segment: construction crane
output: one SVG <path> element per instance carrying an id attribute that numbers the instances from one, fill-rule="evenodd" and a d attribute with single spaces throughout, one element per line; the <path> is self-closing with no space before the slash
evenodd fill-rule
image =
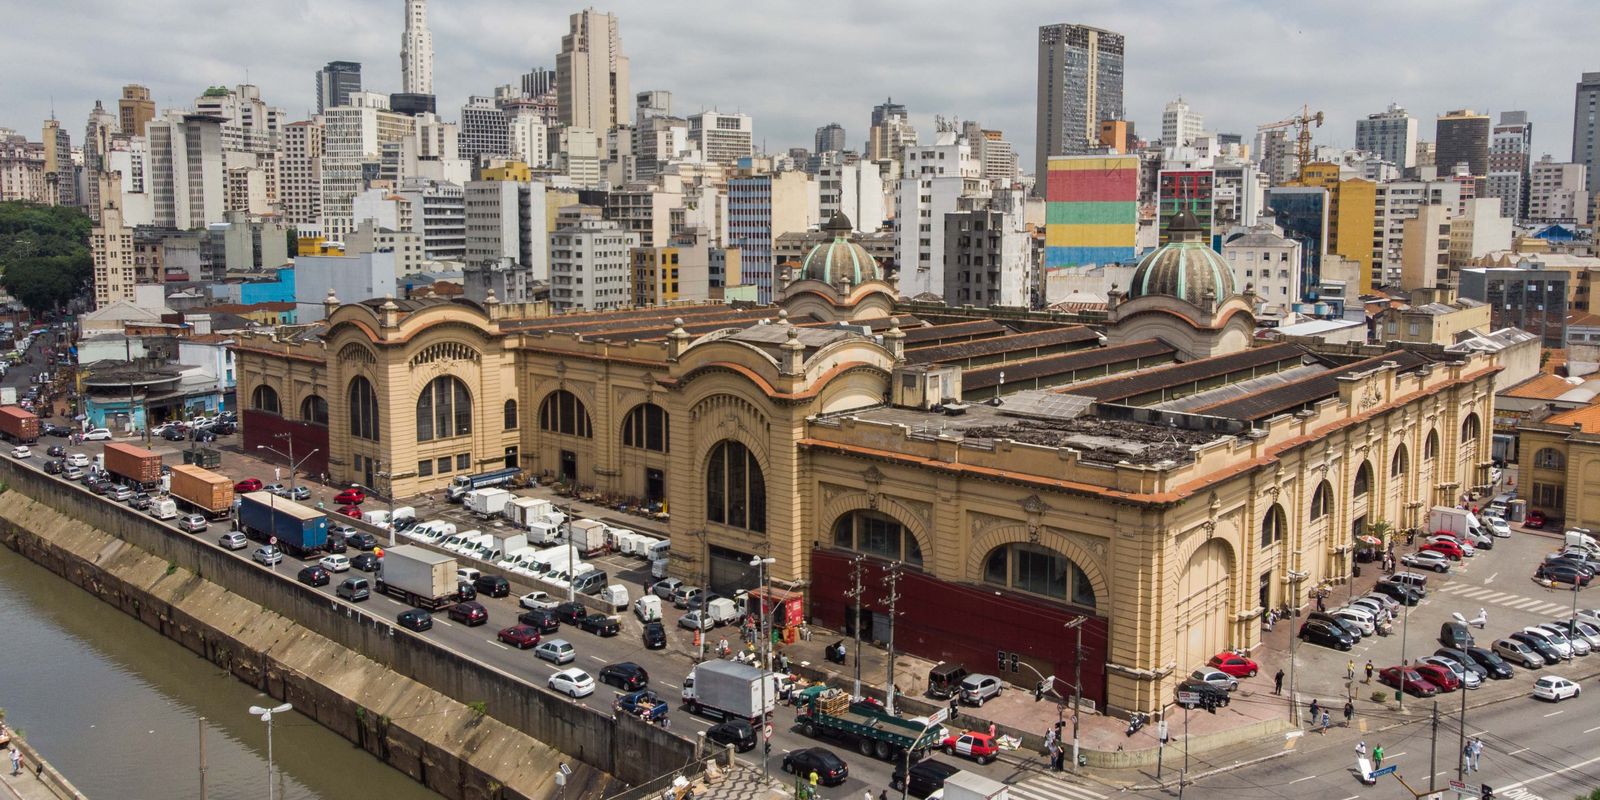
<path id="1" fill-rule="evenodd" d="M 1298 128 L 1296 149 L 1297 175 L 1302 173 L 1312 157 L 1311 138 L 1312 140 L 1311 127 L 1321 127 L 1324 120 L 1324 112 L 1309 112 L 1309 105 L 1303 105 L 1299 114 L 1283 120 L 1258 126 L 1258 131 L 1264 131 L 1294 127 Z"/>

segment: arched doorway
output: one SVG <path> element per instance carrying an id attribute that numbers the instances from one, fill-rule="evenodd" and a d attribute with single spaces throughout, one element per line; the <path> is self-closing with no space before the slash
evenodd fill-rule
<path id="1" fill-rule="evenodd" d="M 1190 667 L 1204 660 L 1229 645 L 1229 606 L 1233 556 L 1224 540 L 1214 539 L 1201 545 L 1190 557 L 1178 583 L 1175 620 L 1178 639 L 1177 644 L 1178 668 L 1186 675 Z"/>

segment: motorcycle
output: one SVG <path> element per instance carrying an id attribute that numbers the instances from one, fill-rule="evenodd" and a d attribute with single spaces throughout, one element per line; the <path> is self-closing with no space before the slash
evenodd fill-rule
<path id="1" fill-rule="evenodd" d="M 1140 730 L 1147 723 L 1148 719 L 1147 715 L 1141 712 L 1134 712 L 1129 719 L 1126 732 L 1126 736 L 1130 737 Z"/>

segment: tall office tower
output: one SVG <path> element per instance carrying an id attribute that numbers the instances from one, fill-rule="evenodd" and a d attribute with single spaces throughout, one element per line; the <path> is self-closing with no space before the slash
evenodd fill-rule
<path id="1" fill-rule="evenodd" d="M 285 126 L 283 155 L 280 166 L 280 198 L 283 220 L 290 225 L 317 226 L 321 221 L 322 154 L 324 143 L 324 126 L 321 116 L 311 120 L 295 122 Z"/>
<path id="2" fill-rule="evenodd" d="M 1585 221 L 1591 197 L 1587 190 L 1587 167 L 1580 163 L 1558 163 L 1547 154 L 1541 160 L 1531 165 L 1530 186 L 1527 219 L 1531 222 L 1575 222 L 1581 224 Z"/>
<path id="3" fill-rule="evenodd" d="M 1418 131 L 1418 121 L 1397 104 L 1391 103 L 1385 112 L 1371 114 L 1356 123 L 1355 149 L 1376 154 L 1403 170 L 1414 168 L 1416 164 L 1416 147 Z"/>
<path id="4" fill-rule="evenodd" d="M 132 136 L 142 136 L 146 134 L 145 125 L 155 117 L 155 105 L 150 96 L 148 88 L 137 84 L 129 84 L 122 87 L 122 95 L 119 101 L 120 132 Z"/>
<path id="5" fill-rule="evenodd" d="M 783 234 L 803 232 L 819 222 L 819 184 L 803 172 L 790 171 L 776 174 L 763 174 L 728 180 L 728 244 L 740 250 L 742 283 L 756 287 L 757 301 L 763 303 L 770 301 L 774 287 L 778 285 L 773 247 L 775 241 Z"/>
<path id="6" fill-rule="evenodd" d="M 52 193 L 54 205 L 77 206 L 77 171 L 73 160 L 69 134 L 55 118 L 44 121 L 42 136 L 45 158 L 45 178 L 48 190 Z"/>
<path id="7" fill-rule="evenodd" d="M 871 123 L 866 150 L 868 161 L 900 163 L 903 159 L 905 148 L 918 143 L 917 131 L 910 125 L 906 106 L 887 100 L 883 103 L 875 106 L 871 115 Z"/>
<path id="8" fill-rule="evenodd" d="M 1045 181 L 1051 156 L 1085 154 L 1099 147 L 1100 121 L 1124 119 L 1123 92 L 1125 40 L 1123 35 L 1082 25 L 1060 24 L 1043 26 L 1039 30 L 1036 113 L 1036 167 L 1035 195 L 1045 196 Z"/>
<path id="9" fill-rule="evenodd" d="M 1600 72 L 1585 72 L 1576 86 L 1574 109 L 1574 126 L 1571 162 L 1584 164 L 1587 168 L 1587 189 L 1591 198 L 1600 196 L 1600 115 L 1600 79 Z"/>
<path id="10" fill-rule="evenodd" d="M 357 62 L 341 61 L 332 61 L 316 73 L 317 113 L 322 114 L 329 108 L 349 106 L 351 94 L 362 91 L 361 74 L 361 64 Z"/>
<path id="11" fill-rule="evenodd" d="M 1435 162 L 1441 175 L 1450 174 L 1458 164 L 1467 163 L 1469 175 L 1484 176 L 1488 170 L 1488 151 L 1491 126 L 1489 117 L 1469 109 L 1452 110 L 1437 118 Z"/>
<path id="12" fill-rule="evenodd" d="M 324 233 L 332 237 L 341 237 L 354 231 L 353 202 L 365 183 L 365 177 L 377 171 L 386 145 L 398 149 L 402 141 L 415 132 L 416 118 L 388 110 L 388 97 L 362 91 L 352 96 L 350 106 L 330 108 L 324 116 L 325 122 L 324 148 L 322 158 L 322 225 Z"/>
<path id="13" fill-rule="evenodd" d="M 426 0 L 406 0 L 406 21 L 402 40 L 401 61 L 403 94 L 433 95 L 433 49 L 431 33 L 427 25 Z"/>
<path id="14" fill-rule="evenodd" d="M 834 122 L 817 128 L 815 135 L 815 152 L 822 153 L 833 151 L 842 151 L 847 149 L 845 128 L 838 123 Z"/>
<path id="15" fill-rule="evenodd" d="M 123 221 L 120 182 L 116 176 L 105 173 L 99 173 L 92 177 L 100 185 L 95 194 L 101 198 L 102 206 L 95 215 L 99 222 L 92 228 L 90 240 L 93 271 L 93 293 L 96 308 L 104 308 L 110 304 L 122 300 L 132 300 L 134 295 L 134 247 L 132 229 Z"/>
<path id="16" fill-rule="evenodd" d="M 731 165 L 739 159 L 749 157 L 753 151 L 753 122 L 751 117 L 742 113 L 728 114 L 712 111 L 707 111 L 689 117 L 688 139 L 692 147 L 699 149 L 706 161 Z"/>
<path id="17" fill-rule="evenodd" d="M 163 117 L 151 120 L 146 127 L 149 140 L 149 187 L 154 207 L 153 221 L 157 226 L 192 230 L 225 220 L 225 161 L 223 141 L 223 120 L 214 116 L 169 112 Z"/>
<path id="18" fill-rule="evenodd" d="M 97 100 L 88 118 L 82 147 L 85 196 L 83 202 L 92 222 L 99 222 L 100 203 L 98 173 L 106 169 L 106 156 L 119 129 L 119 118 L 106 109 L 101 101 Z"/>
<path id="19" fill-rule="evenodd" d="M 1501 112 L 1499 123 L 1493 128 L 1488 159 L 1488 172 L 1485 183 L 1487 196 L 1500 199 L 1500 216 L 1515 219 L 1525 218 L 1527 211 L 1527 195 L 1532 134 L 1532 126 L 1523 110 Z"/>
<path id="20" fill-rule="evenodd" d="M 1194 110 L 1180 98 L 1166 105 L 1163 114 L 1162 144 L 1166 146 L 1183 146 L 1192 142 L 1204 132 L 1204 116 Z"/>
<path id="21" fill-rule="evenodd" d="M 589 9 L 570 16 L 571 32 L 562 38 L 562 48 L 557 57 L 557 92 L 559 120 L 566 126 L 594 131 L 601 142 L 608 129 L 631 122 L 629 78 L 629 60 L 622 54 L 618 18 L 614 15 Z"/>
<path id="22" fill-rule="evenodd" d="M 522 93 L 525 97 L 534 98 L 554 92 L 556 87 L 556 71 L 543 67 L 537 67 L 521 76 L 521 85 Z"/>
<path id="23" fill-rule="evenodd" d="M 508 139 L 509 126 L 507 114 L 490 98 L 482 96 L 472 96 L 461 110 L 461 125 L 459 137 L 459 152 L 461 158 L 472 160 L 481 155 L 497 156 L 510 154 Z"/>

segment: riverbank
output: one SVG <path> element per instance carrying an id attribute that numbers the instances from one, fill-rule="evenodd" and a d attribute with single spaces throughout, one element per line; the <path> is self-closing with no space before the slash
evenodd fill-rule
<path id="1" fill-rule="evenodd" d="M 21 772 L 13 776 L 11 769 L 11 753 L 7 750 L 0 761 L 0 787 L 5 788 L 5 797 L 11 800 L 88 800 L 65 776 L 52 766 L 19 735 L 11 730 L 8 747 L 16 749 L 21 758 Z"/>

